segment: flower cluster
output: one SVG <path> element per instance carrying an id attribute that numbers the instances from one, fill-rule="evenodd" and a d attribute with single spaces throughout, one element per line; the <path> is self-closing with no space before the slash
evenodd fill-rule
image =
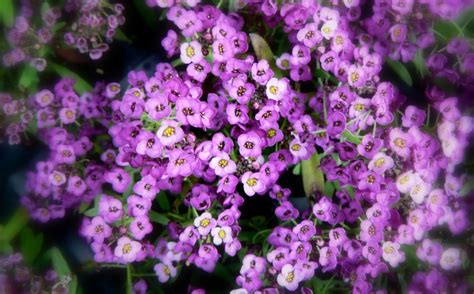
<path id="1" fill-rule="evenodd" d="M 100 59 L 105 52 L 109 50 L 109 43 L 111 43 L 117 30 L 126 21 L 123 15 L 124 7 L 121 3 L 114 4 L 104 1 L 91 1 L 69 0 L 65 5 L 65 9 L 67 13 L 75 15 L 75 20 L 68 28 L 64 34 L 64 41 L 66 45 L 76 48 L 81 53 L 87 53 L 92 60 Z"/>
<path id="2" fill-rule="evenodd" d="M 22 254 L 18 253 L 12 253 L 10 254 L 0 256 L 0 289 L 5 293 L 36 293 L 44 291 L 54 293 L 67 293 L 69 283 L 71 282 L 71 278 L 61 278 L 54 270 L 49 270 L 42 275 L 38 275 L 32 272 L 30 268 L 25 263 Z"/>
<path id="3" fill-rule="evenodd" d="M 50 148 L 48 160 L 37 162 L 36 171 L 29 173 L 26 188 L 27 192 L 22 199 L 23 204 L 30 210 L 33 218 L 43 222 L 63 217 L 67 209 L 78 207 L 82 203 L 90 203 L 101 190 L 104 179 L 105 167 L 114 159 L 114 151 L 106 149 L 101 150 L 111 142 L 109 138 L 97 138 L 106 130 L 98 125 L 107 121 L 105 117 L 106 111 L 109 106 L 100 83 L 93 92 L 89 92 L 79 96 L 74 89 L 74 81 L 70 79 L 63 79 L 56 84 L 53 91 L 45 89 L 38 92 L 32 96 L 31 107 L 36 110 L 35 121 L 40 140 Z M 98 123 L 94 126 L 89 122 L 93 119 Z"/>
<path id="4" fill-rule="evenodd" d="M 39 16 L 34 13 L 40 10 L 35 2 L 33 4 L 31 0 L 21 1 L 20 12 L 16 18 L 13 27 L 6 33 L 6 39 L 12 49 L 3 55 L 3 66 L 10 67 L 22 62 L 29 62 L 37 71 L 43 71 L 47 64 L 45 57 L 47 50 L 46 46 L 54 37 L 55 26 L 58 24 L 58 20 L 61 16 L 61 10 L 57 7 L 49 7 L 46 9 L 42 9 Z M 36 17 L 40 18 L 40 22 L 37 22 Z"/>
<path id="5" fill-rule="evenodd" d="M 461 245 L 443 243 L 444 236 L 457 236 L 469 230 L 469 210 L 462 164 L 472 136 L 473 118 L 465 114 L 459 93 L 452 94 L 427 81 L 428 108 L 424 109 L 390 81 L 383 80 L 384 60 L 397 60 L 399 66 L 414 59 L 418 49 L 426 49 L 436 42 L 428 24 L 437 19 L 453 19 L 465 5 L 460 1 L 417 2 L 408 0 L 375 1 L 368 13 L 361 13 L 368 4 L 361 1 L 333 1 L 328 6 L 309 1 L 279 5 L 274 1 L 241 1 L 232 13 L 194 1 L 147 1 L 148 6 L 166 8 L 166 17 L 174 26 L 161 42 L 169 58 L 180 58 L 172 63 L 157 63 L 154 72 L 130 71 L 126 83 L 98 83 L 93 91 L 78 95 L 71 80 L 63 79 L 51 90 L 41 90 L 24 103 L 2 94 L 3 111 L 16 122 L 8 128 L 9 139 L 13 144 L 32 122 L 36 123 L 42 141 L 50 147 L 50 154 L 28 178 L 28 192 L 22 200 L 34 218 L 43 222 L 62 217 L 67 209 L 76 208 L 85 215 L 80 231 L 90 245 L 97 263 L 152 267 L 159 283 L 172 281 L 184 267 L 192 265 L 206 272 L 214 272 L 227 257 L 242 260 L 235 278 L 234 293 L 273 293 L 281 290 L 309 292 L 313 278 L 334 276 L 344 288 L 349 285 L 356 294 L 383 291 L 380 284 L 394 278 L 389 274 L 417 263 L 413 277 L 401 270 L 396 277 L 410 292 L 461 292 L 467 287 L 458 276 L 467 257 Z M 98 59 L 105 48 L 100 38 L 121 23 L 122 6 L 116 5 L 112 13 L 98 1 L 86 1 L 80 10 L 87 16 L 100 15 L 97 26 L 86 16 L 76 28 L 78 34 L 92 32 L 74 45 Z M 472 51 L 462 37 L 450 41 L 445 49 L 460 65 L 449 70 L 443 53 L 433 53 L 426 63 L 434 76 L 455 83 L 472 71 Z M 245 214 L 247 201 L 273 202 L 271 228 L 262 229 Z M 299 210 L 285 181 L 290 167 L 302 178 L 309 208 Z M 263 22 L 272 35 L 281 36 L 290 47 L 273 49 L 258 33 Z M 147 291 L 145 279 L 134 285 L 137 292 Z M 248 228 L 258 228 L 250 239 L 245 234 Z M 73 32 L 65 39 L 80 40 Z"/>
<path id="6" fill-rule="evenodd" d="M 105 52 L 109 50 L 109 45 L 112 41 L 117 29 L 126 22 L 123 15 L 124 7 L 121 3 L 112 4 L 107 1 L 86 1 L 68 0 L 63 9 L 58 6 L 51 7 L 46 3 L 36 3 L 30 0 L 21 1 L 18 14 L 13 25 L 6 33 L 6 37 L 10 50 L 3 55 L 3 66 L 11 67 L 23 62 L 27 62 L 39 72 L 44 71 L 47 65 L 47 61 L 55 47 L 60 47 L 64 44 L 77 49 L 82 53 L 88 53 L 91 59 L 100 59 Z M 63 35 L 63 41 L 56 36 Z M 72 18 L 72 23 L 66 23 Z"/>

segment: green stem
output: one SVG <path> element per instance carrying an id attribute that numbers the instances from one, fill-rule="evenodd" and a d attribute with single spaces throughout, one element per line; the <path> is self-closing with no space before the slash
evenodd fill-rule
<path id="1" fill-rule="evenodd" d="M 132 294 L 133 292 L 132 277 L 131 266 L 129 263 L 126 267 L 127 281 L 126 288 L 127 286 L 126 293 L 128 294 Z"/>

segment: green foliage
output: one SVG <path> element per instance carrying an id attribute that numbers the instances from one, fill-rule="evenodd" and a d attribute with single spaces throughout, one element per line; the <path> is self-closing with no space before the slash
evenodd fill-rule
<path id="1" fill-rule="evenodd" d="M 9 244 L 10 240 L 11 242 L 23 228 L 27 223 L 29 218 L 27 211 L 23 207 L 19 209 L 18 209 L 7 224 L 5 226 L 1 227 L 0 228 L 0 244 L 5 242 L 5 243 Z"/>
<path id="2" fill-rule="evenodd" d="M 93 88 L 90 84 L 76 73 L 67 68 L 63 66 L 53 62 L 49 62 L 48 67 L 50 68 L 60 76 L 64 78 L 66 77 L 69 78 L 73 78 L 76 82 L 74 88 L 80 95 L 88 91 L 91 91 Z"/>
<path id="3" fill-rule="evenodd" d="M 43 244 L 44 237 L 42 233 L 36 234 L 33 232 L 31 228 L 27 227 L 22 230 L 20 237 L 20 249 L 24 259 L 27 264 L 31 266 L 41 251 Z"/>
<path id="4" fill-rule="evenodd" d="M 410 74 L 404 65 L 399 61 L 395 61 L 387 58 L 385 62 L 397 75 L 403 82 L 409 86 L 413 86 L 413 81 L 411 76 Z"/>
<path id="5" fill-rule="evenodd" d="M 296 165 L 295 165 L 292 171 L 293 175 L 300 175 L 301 173 L 301 164 L 299 163 Z"/>
<path id="6" fill-rule="evenodd" d="M 49 252 L 53 267 L 56 272 L 59 276 L 63 276 L 70 275 L 71 271 L 64 257 L 59 249 L 55 247 L 54 247 L 49 250 Z"/>
<path id="7" fill-rule="evenodd" d="M 315 152 L 310 159 L 302 161 L 301 165 L 303 184 L 304 190 L 307 197 L 314 191 L 324 191 L 324 176 L 320 168 L 320 162 L 319 155 Z"/>
<path id="8" fill-rule="evenodd" d="M 39 82 L 39 78 L 38 73 L 36 69 L 29 65 L 25 65 L 25 66 L 22 71 L 19 79 L 18 86 L 21 90 L 27 90 L 31 92 L 35 91 L 37 87 Z"/>
<path id="9" fill-rule="evenodd" d="M 254 33 L 250 33 L 249 35 L 251 43 L 253 47 L 256 56 L 257 56 L 258 60 L 266 59 L 269 63 L 273 60 L 274 56 L 273 53 L 265 39 L 263 38 L 259 35 Z"/>
<path id="10" fill-rule="evenodd" d="M 166 225 L 169 223 L 169 219 L 164 215 L 152 210 L 151 210 L 148 215 L 151 221 L 164 225 Z"/>
<path id="11" fill-rule="evenodd" d="M 6 26 L 11 27 L 14 23 L 15 14 L 14 9 L 14 1 L 12 0 L 0 0 L 0 21 Z"/>

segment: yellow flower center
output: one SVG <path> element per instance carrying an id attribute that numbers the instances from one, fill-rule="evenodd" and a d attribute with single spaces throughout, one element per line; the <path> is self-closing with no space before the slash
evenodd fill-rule
<path id="1" fill-rule="evenodd" d="M 220 159 L 218 163 L 219 167 L 223 168 L 227 166 L 228 165 L 228 161 L 224 159 Z"/>
<path id="2" fill-rule="evenodd" d="M 164 129 L 163 135 L 167 137 L 170 137 L 175 134 L 175 128 L 173 127 L 168 126 L 165 130 Z"/>
<path id="3" fill-rule="evenodd" d="M 218 233 L 218 236 L 222 239 L 226 237 L 226 232 L 224 230 L 220 230 Z"/>
<path id="4" fill-rule="evenodd" d="M 210 223 L 210 219 L 206 218 L 202 220 L 201 219 L 200 226 L 203 227 L 207 227 Z"/>
<path id="5" fill-rule="evenodd" d="M 294 278 L 294 274 L 295 273 L 292 272 L 288 273 L 288 274 L 286 278 L 287 283 L 288 282 L 292 282 L 293 281 L 295 277 Z"/>
<path id="6" fill-rule="evenodd" d="M 194 56 L 195 56 L 195 51 L 193 47 L 192 46 L 188 46 L 186 49 L 186 55 L 191 58 Z"/>
<path id="7" fill-rule="evenodd" d="M 394 142 L 395 146 L 399 147 L 400 148 L 404 148 L 406 145 L 406 141 L 404 139 L 400 138 L 396 138 Z"/>
<path id="8" fill-rule="evenodd" d="M 255 186 L 258 182 L 256 178 L 249 178 L 246 182 L 247 185 L 251 187 Z"/>
<path id="9" fill-rule="evenodd" d="M 384 158 L 380 158 L 375 161 L 375 165 L 376 167 L 380 167 L 383 166 L 384 162 L 385 164 L 385 160 Z"/>
<path id="10" fill-rule="evenodd" d="M 273 93 L 271 94 L 276 95 L 278 91 L 278 87 L 274 86 L 270 86 L 269 91 L 270 89 L 270 93 Z"/>
<path id="11" fill-rule="evenodd" d="M 129 243 L 128 243 L 124 245 L 122 249 L 123 254 L 127 254 L 131 252 L 132 248 L 131 244 Z"/>

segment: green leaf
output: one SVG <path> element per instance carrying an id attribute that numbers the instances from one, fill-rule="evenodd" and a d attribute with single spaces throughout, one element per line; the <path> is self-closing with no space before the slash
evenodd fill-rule
<path id="1" fill-rule="evenodd" d="M 320 162 L 319 155 L 315 152 L 310 159 L 302 161 L 301 162 L 303 185 L 306 196 L 309 196 L 312 192 L 317 191 L 323 192 L 324 188 L 324 176 L 320 168 Z"/>
<path id="2" fill-rule="evenodd" d="M 333 194 L 335 190 L 335 188 L 332 182 L 326 182 L 324 186 L 323 194 L 331 197 Z"/>
<path id="3" fill-rule="evenodd" d="M 413 82 L 410 74 L 406 68 L 401 62 L 392 60 L 387 58 L 385 61 L 388 66 L 399 76 L 401 80 L 409 86 L 413 86 Z"/>
<path id="4" fill-rule="evenodd" d="M 362 141 L 360 136 L 358 136 L 352 133 L 348 130 L 344 130 L 344 132 L 342 134 L 345 140 L 355 144 L 360 144 L 361 140 Z"/>
<path id="5" fill-rule="evenodd" d="M 149 213 L 149 217 L 152 221 L 163 225 L 167 225 L 169 223 L 169 219 L 166 216 L 155 211 L 150 211 Z"/>
<path id="6" fill-rule="evenodd" d="M 68 285 L 69 292 L 67 293 L 70 294 L 74 294 L 78 292 L 78 281 L 76 276 L 72 276 L 71 279 L 71 280 Z"/>
<path id="7" fill-rule="evenodd" d="M 435 34 L 442 39 L 442 40 L 447 41 L 454 37 L 458 36 L 459 32 L 459 31 L 454 23 L 447 21 L 438 21 L 433 25 L 433 29 L 432 29 Z"/>
<path id="8" fill-rule="evenodd" d="M 33 67 L 29 65 L 26 65 L 22 71 L 21 75 L 20 76 L 18 85 L 20 88 L 27 89 L 34 91 L 39 82 L 39 79 L 37 70 Z"/>
<path id="9" fill-rule="evenodd" d="M 293 175 L 300 175 L 301 173 L 301 164 L 299 163 L 296 165 L 295 165 L 292 171 Z"/>
<path id="10" fill-rule="evenodd" d="M 159 18 L 154 10 L 149 8 L 143 0 L 133 0 L 133 4 L 140 15 L 141 19 L 143 19 L 149 28 L 150 28 L 156 31 L 162 28 L 162 25 L 158 22 Z M 163 9 L 162 11 L 164 15 L 165 17 L 166 15 L 166 11 L 168 10 Z"/>
<path id="11" fill-rule="evenodd" d="M 66 22 L 62 21 L 64 22 L 58 22 L 52 27 L 52 31 L 53 33 L 57 32 L 66 26 Z"/>
<path id="12" fill-rule="evenodd" d="M 23 208 L 19 208 L 8 222 L 0 231 L 0 242 L 4 241 L 8 243 L 18 234 L 27 223 L 29 218 L 27 211 L 22 207 Z"/>
<path id="13" fill-rule="evenodd" d="M 88 216 L 89 217 L 93 217 L 98 215 L 99 203 L 101 197 L 99 195 L 95 195 L 97 196 L 94 199 L 94 204 L 92 208 L 87 209 L 88 205 L 86 208 L 81 207 L 81 209 L 83 209 L 85 210 L 84 215 Z M 80 205 L 82 206 L 82 204 Z"/>
<path id="14" fill-rule="evenodd" d="M 78 93 L 82 95 L 84 93 L 92 90 L 93 88 L 89 83 L 77 74 L 76 73 L 61 65 L 51 62 L 48 63 L 48 64 L 50 68 L 62 77 L 64 77 L 73 78 L 76 82 L 74 86 L 74 88 Z"/>
<path id="15" fill-rule="evenodd" d="M 43 234 L 35 235 L 30 228 L 26 227 L 22 232 L 20 238 L 20 245 L 21 251 L 26 263 L 31 266 L 40 252 L 42 248 L 43 242 Z"/>
<path id="16" fill-rule="evenodd" d="M 170 211 L 170 204 L 167 195 L 165 194 L 167 193 L 161 192 L 157 195 L 156 199 L 159 205 L 162 210 L 167 212 Z"/>
<path id="17" fill-rule="evenodd" d="M 173 67 L 177 67 L 184 64 L 182 60 L 179 58 L 171 62 L 171 64 Z"/>
<path id="18" fill-rule="evenodd" d="M 252 46 L 259 61 L 260 60 L 265 59 L 269 62 L 273 60 L 274 56 L 267 42 L 260 35 L 253 33 L 249 34 Z"/>
<path id="19" fill-rule="evenodd" d="M 460 196 L 463 197 L 465 196 L 474 190 L 474 183 L 473 179 L 468 179 L 464 184 L 459 193 Z"/>
<path id="20" fill-rule="evenodd" d="M 0 0 L 0 19 L 5 26 L 11 27 L 14 23 L 14 19 L 15 15 L 14 10 L 14 5 L 13 0 Z"/>
<path id="21" fill-rule="evenodd" d="M 54 247 L 49 251 L 51 258 L 53 268 L 59 276 L 69 276 L 71 273 L 70 269 L 65 259 L 59 249 L 55 247 Z"/>
<path id="22" fill-rule="evenodd" d="M 416 56 L 415 54 L 414 64 L 418 72 L 422 78 L 428 73 L 428 71 L 426 67 L 425 61 L 422 50 L 418 50 Z"/>
<path id="23" fill-rule="evenodd" d="M 130 44 L 132 43 L 131 39 L 128 38 L 123 31 L 119 28 L 115 31 L 114 39 L 115 38 L 117 40 L 126 42 L 126 43 Z"/>

